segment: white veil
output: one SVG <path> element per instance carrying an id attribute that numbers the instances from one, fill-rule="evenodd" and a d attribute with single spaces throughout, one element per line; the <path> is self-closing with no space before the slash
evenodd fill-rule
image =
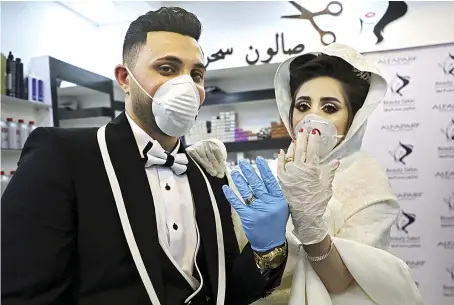
<path id="1" fill-rule="evenodd" d="M 371 80 L 369 92 L 362 107 L 358 111 L 355 116 L 345 138 L 336 148 L 321 161 L 326 162 L 335 158 L 342 159 L 359 150 L 361 146 L 363 137 L 366 129 L 367 120 L 383 99 L 387 91 L 387 83 L 373 63 L 369 62 L 369 60 L 355 50 L 348 46 L 337 43 L 334 43 L 329 45 L 319 53 L 310 53 L 301 56 L 306 56 L 308 61 L 321 53 L 340 58 L 347 62 L 359 71 L 367 72 L 371 72 Z M 280 116 L 290 135 L 294 132 L 290 126 L 289 117 L 290 108 L 292 103 L 292 98 L 290 90 L 290 64 L 298 57 L 294 57 L 287 60 L 280 65 L 276 73 L 274 81 L 276 100 Z"/>

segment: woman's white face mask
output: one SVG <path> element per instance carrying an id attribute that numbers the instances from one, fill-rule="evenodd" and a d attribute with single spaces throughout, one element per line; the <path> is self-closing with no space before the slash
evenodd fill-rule
<path id="1" fill-rule="evenodd" d="M 319 156 L 321 160 L 330 153 L 341 140 L 345 135 L 338 135 L 336 126 L 329 120 L 321 116 L 314 114 L 308 114 L 298 123 L 294 129 L 294 136 L 295 140 L 301 129 L 305 132 L 311 133 L 313 129 L 318 130 L 321 137 L 319 147 Z"/>
<path id="2" fill-rule="evenodd" d="M 128 68 L 126 68 L 131 78 L 146 95 L 153 100 L 152 107 L 152 111 L 157 125 L 166 135 L 177 137 L 183 136 L 188 133 L 195 123 L 198 115 L 201 103 L 198 90 L 192 78 L 188 75 L 183 75 L 170 79 L 159 87 L 156 91 L 153 97 L 144 89 L 136 79 Z"/>

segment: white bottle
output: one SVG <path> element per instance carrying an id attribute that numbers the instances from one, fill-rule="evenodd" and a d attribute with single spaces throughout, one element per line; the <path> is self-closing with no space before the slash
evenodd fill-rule
<path id="1" fill-rule="evenodd" d="M 37 128 L 37 126 L 36 126 L 34 121 L 29 121 L 29 127 L 28 125 L 29 129 L 29 135 L 31 134 L 33 130 Z"/>
<path id="2" fill-rule="evenodd" d="M 6 122 L 2 121 L 1 122 L 1 149 L 7 149 L 9 148 L 8 137 L 8 126 Z"/>
<path id="3" fill-rule="evenodd" d="M 19 129 L 17 124 L 15 122 L 14 123 L 12 118 L 7 118 L 8 132 L 8 137 L 9 149 L 20 149 L 20 129 Z"/>
<path id="4" fill-rule="evenodd" d="M 19 123 L 20 137 L 20 148 L 21 150 L 24 146 L 27 139 L 29 135 L 30 130 L 28 125 L 25 123 L 23 119 L 19 119 Z"/>
<path id="5" fill-rule="evenodd" d="M 9 178 L 6 176 L 4 171 L 2 171 L 0 172 L 1 176 L 1 194 L 2 196 L 9 182 Z"/>

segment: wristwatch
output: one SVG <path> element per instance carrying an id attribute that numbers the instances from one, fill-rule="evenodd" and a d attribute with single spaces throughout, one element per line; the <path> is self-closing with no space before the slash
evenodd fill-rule
<path id="1" fill-rule="evenodd" d="M 261 270 L 265 270 L 274 269 L 280 266 L 285 260 L 287 256 L 288 249 L 287 240 L 283 245 L 266 252 L 260 253 L 254 251 L 254 258 L 257 265 Z"/>

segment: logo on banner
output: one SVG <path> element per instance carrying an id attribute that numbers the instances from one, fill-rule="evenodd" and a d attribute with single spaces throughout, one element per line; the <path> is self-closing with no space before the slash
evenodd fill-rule
<path id="1" fill-rule="evenodd" d="M 454 180 L 454 171 L 439 171 L 435 173 L 435 177 L 444 180 Z"/>
<path id="2" fill-rule="evenodd" d="M 399 167 L 387 168 L 386 171 L 390 180 L 396 179 L 401 180 L 409 180 L 418 178 L 418 169 L 413 167 L 408 167 L 407 165 L 408 161 L 408 157 L 413 153 L 414 146 L 412 144 L 404 143 L 400 140 L 399 143 L 395 149 L 389 152 L 393 159 L 395 164 L 400 165 Z"/>
<path id="3" fill-rule="evenodd" d="M 419 268 L 424 266 L 426 262 L 425 260 L 418 260 L 414 261 L 410 260 L 407 260 L 406 263 L 409 267 L 409 268 L 414 269 L 419 269 Z"/>
<path id="4" fill-rule="evenodd" d="M 408 12 L 408 7 L 405 1 L 361 1 L 354 6 L 359 14 L 360 26 L 361 24 L 360 30 L 362 35 L 366 35 L 366 37 L 375 38 L 375 44 L 379 44 L 386 38 L 384 37 L 385 29 L 388 24 L 403 17 Z"/>
<path id="5" fill-rule="evenodd" d="M 450 212 L 454 212 L 454 195 L 451 195 L 451 196 L 443 198 L 443 200 L 448 207 L 449 211 Z"/>
<path id="6" fill-rule="evenodd" d="M 281 18 L 288 19 L 297 19 L 309 21 L 313 28 L 319 33 L 321 42 L 325 46 L 332 43 L 336 41 L 336 36 L 333 32 L 329 31 L 325 31 L 320 28 L 317 24 L 315 17 L 317 16 L 324 15 L 338 16 L 342 13 L 343 9 L 342 3 L 337 1 L 333 1 L 329 2 L 325 9 L 317 12 L 312 12 L 293 1 L 288 1 L 300 12 L 296 15 L 291 15 L 281 16 Z"/>
<path id="7" fill-rule="evenodd" d="M 448 250 L 454 250 L 454 241 L 440 241 L 439 243 L 438 241 L 437 247 L 442 248 Z"/>
<path id="8" fill-rule="evenodd" d="M 435 92 L 438 93 L 449 93 L 454 92 L 454 81 L 450 80 L 444 80 L 442 81 L 436 81 L 435 84 Z"/>
<path id="9" fill-rule="evenodd" d="M 420 237 L 418 236 L 414 236 L 410 235 L 410 231 L 409 230 L 411 226 L 415 223 L 416 219 L 416 214 L 407 212 L 401 210 L 397 219 L 395 223 L 395 227 L 397 228 L 397 236 L 391 236 L 391 248 L 421 248 Z"/>
<path id="10" fill-rule="evenodd" d="M 388 132 L 409 132 L 413 131 L 419 127 L 420 125 L 420 123 L 401 123 L 399 124 L 385 124 L 381 126 L 381 130 L 384 130 Z"/>
<path id="11" fill-rule="evenodd" d="M 451 280 L 454 281 L 454 267 L 449 267 L 451 268 L 446 268 L 446 270 L 450 276 Z"/>
<path id="12" fill-rule="evenodd" d="M 448 267 L 444 269 L 446 270 L 446 271 L 449 275 L 450 283 L 448 284 L 443 285 L 443 292 L 444 296 L 449 297 L 454 297 L 454 284 L 452 284 L 454 281 L 454 267 Z"/>
<path id="13" fill-rule="evenodd" d="M 395 57 L 383 57 L 379 59 L 377 63 L 382 65 L 393 66 L 407 65 L 412 63 L 416 61 L 418 57 L 414 56 L 397 56 Z"/>
<path id="14" fill-rule="evenodd" d="M 406 165 L 405 159 L 412 154 L 414 146 L 410 144 L 405 144 L 400 141 L 399 140 L 399 145 L 392 151 L 390 153 L 393 157 L 395 162 L 398 163 L 402 163 L 400 164 Z"/>
<path id="15" fill-rule="evenodd" d="M 438 149 L 438 154 L 439 158 L 454 158 L 454 118 L 451 118 L 446 126 L 446 127 L 441 129 L 441 133 L 443 134 L 446 141 L 448 145 L 446 146 L 439 146 Z"/>
<path id="16" fill-rule="evenodd" d="M 454 112 L 454 103 L 441 103 L 439 104 L 435 104 L 433 107 L 432 105 L 432 110 L 440 112 Z"/>
<path id="17" fill-rule="evenodd" d="M 448 213 L 450 213 L 450 215 L 448 216 L 444 215 L 440 217 L 441 228 L 454 228 L 454 191 L 453 194 L 449 196 L 443 198 L 444 203 L 447 207 Z"/>
<path id="18" fill-rule="evenodd" d="M 446 128 L 441 130 L 444 134 L 448 142 L 454 142 L 454 118 L 451 118 L 451 119 Z"/>
<path id="19" fill-rule="evenodd" d="M 446 76 L 450 76 L 454 78 L 454 55 L 450 53 L 448 53 L 448 55 L 444 60 L 444 61 L 439 64 L 443 72 Z"/>
<path id="20" fill-rule="evenodd" d="M 396 196 L 399 201 L 411 201 L 416 200 L 422 197 L 423 193 L 424 192 L 399 192 L 401 193 L 397 193 Z"/>
<path id="21" fill-rule="evenodd" d="M 400 96 L 403 96 L 402 90 L 403 90 L 409 85 L 410 81 L 410 76 L 398 75 L 400 74 L 396 73 L 396 76 L 392 81 L 390 85 L 390 88 L 391 92 Z"/>
<path id="22" fill-rule="evenodd" d="M 440 64 L 439 62 L 439 67 L 440 67 L 445 77 L 445 79 L 435 81 L 435 92 L 438 93 L 445 93 L 454 92 L 454 55 L 450 53 L 449 52 L 447 56 Z"/>
<path id="23" fill-rule="evenodd" d="M 411 79 L 410 76 L 403 75 L 396 72 L 396 75 L 390 82 L 389 88 L 391 93 L 391 98 L 383 100 L 383 111 L 387 112 L 408 111 L 416 109 L 416 103 L 415 99 L 409 98 L 404 98 L 404 93 L 408 88 Z"/>
<path id="24" fill-rule="evenodd" d="M 398 230 L 399 231 L 404 232 L 407 234 L 409 234 L 407 228 L 414 223 L 416 219 L 416 215 L 413 213 L 409 213 L 402 211 L 399 216 L 396 222 L 396 226 Z"/>

